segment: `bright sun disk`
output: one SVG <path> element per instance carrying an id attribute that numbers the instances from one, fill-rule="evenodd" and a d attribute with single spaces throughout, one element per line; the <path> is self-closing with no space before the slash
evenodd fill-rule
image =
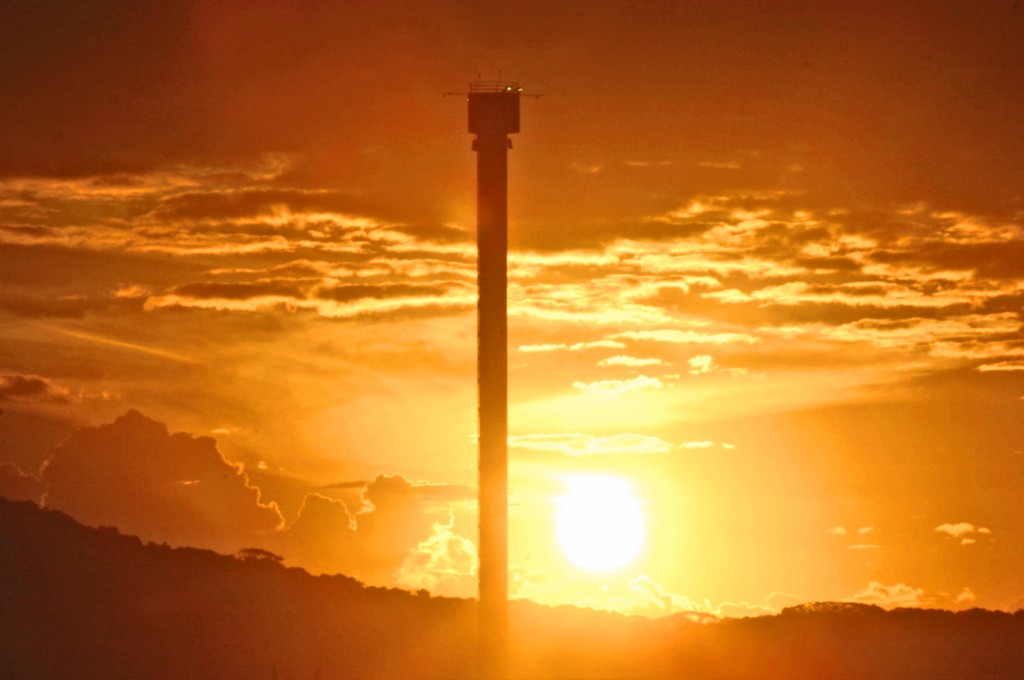
<path id="1" fill-rule="evenodd" d="M 575 476 L 567 480 L 569 491 L 557 500 L 556 532 L 559 545 L 567 557 L 579 567 L 593 571 L 609 571 L 628 564 L 637 556 L 643 544 L 644 524 L 639 502 L 626 482 L 618 478 L 603 476 Z"/>

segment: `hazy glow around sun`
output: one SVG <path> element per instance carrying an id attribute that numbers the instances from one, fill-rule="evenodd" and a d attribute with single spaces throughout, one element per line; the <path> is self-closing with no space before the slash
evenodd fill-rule
<path id="1" fill-rule="evenodd" d="M 559 546 L 568 558 L 579 567 L 593 571 L 609 571 L 626 565 L 638 555 L 644 541 L 644 523 L 639 501 L 635 498 L 629 485 L 623 480 L 615 477 L 592 475 L 581 475 L 567 478 L 568 492 L 557 500 L 556 530 Z"/>

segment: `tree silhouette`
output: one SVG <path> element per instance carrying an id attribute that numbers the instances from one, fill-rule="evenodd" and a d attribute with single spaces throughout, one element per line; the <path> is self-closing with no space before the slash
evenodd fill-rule
<path id="1" fill-rule="evenodd" d="M 280 678 L 469 679 L 476 674 L 476 602 L 366 586 L 346 575 L 316 576 L 283 565 L 277 554 L 248 548 L 231 557 L 200 549 L 148 544 L 110 528 L 86 528 L 62 513 L 0 498 L 0 676 L 14 679 L 119 678 L 240 680 L 267 676 L 273 668 Z M 750 680 L 889 679 L 1018 679 L 1024 676 L 1024 610 L 1014 614 L 973 609 L 960 612 L 919 609 L 884 610 L 874 605 L 837 602 L 810 603 L 786 609 L 781 614 L 750 619 L 696 620 L 682 614 L 657 621 L 565 606 L 550 608 L 523 601 L 511 602 L 510 623 L 516 644 L 511 651 L 511 677 L 543 680 L 615 678 Z"/>

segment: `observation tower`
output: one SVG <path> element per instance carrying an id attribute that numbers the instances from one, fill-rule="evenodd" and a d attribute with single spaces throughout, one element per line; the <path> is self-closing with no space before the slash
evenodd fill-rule
<path id="1" fill-rule="evenodd" d="M 508 672 L 508 581 L 507 366 L 507 262 L 508 240 L 507 217 L 507 155 L 512 145 L 508 135 L 519 132 L 520 88 L 518 83 L 505 81 L 483 81 L 470 83 L 468 96 L 469 132 L 476 135 L 472 148 L 477 154 L 478 333 L 479 501 L 479 668 L 481 680 L 506 680 Z"/>

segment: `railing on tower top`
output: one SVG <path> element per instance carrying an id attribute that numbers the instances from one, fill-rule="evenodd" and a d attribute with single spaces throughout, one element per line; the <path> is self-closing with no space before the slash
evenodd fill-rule
<path id="1" fill-rule="evenodd" d="M 470 93 L 481 93 L 486 92 L 495 93 L 506 92 L 519 93 L 522 89 L 517 82 L 507 81 L 479 81 L 470 83 Z"/>

